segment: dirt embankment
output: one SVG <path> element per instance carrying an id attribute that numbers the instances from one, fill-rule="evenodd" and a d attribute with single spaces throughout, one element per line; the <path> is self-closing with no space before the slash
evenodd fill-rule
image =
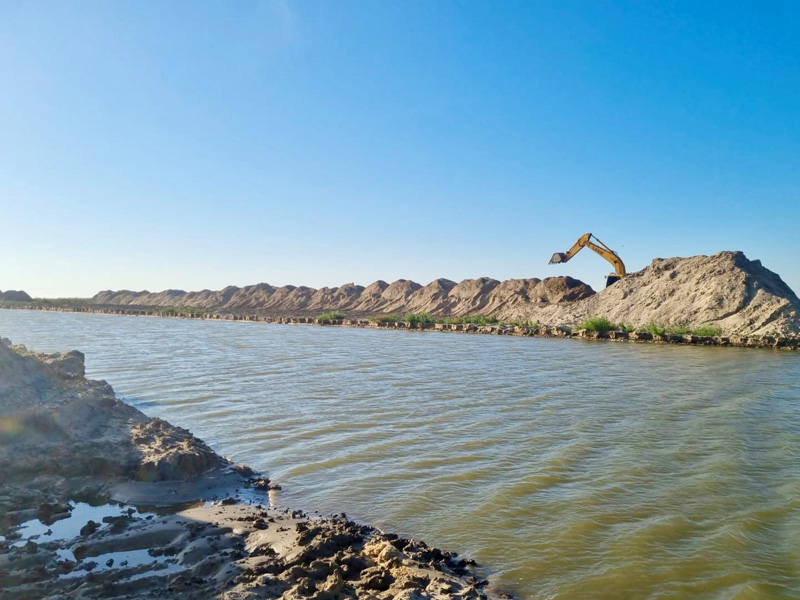
<path id="1" fill-rule="evenodd" d="M 486 581 L 476 578 L 471 562 L 434 548 L 349 521 L 344 515 L 326 518 L 276 508 L 270 503 L 279 487 L 243 466 L 232 464 L 185 430 L 147 416 L 116 398 L 107 382 L 86 380 L 81 352 L 39 356 L 2 339 L 0 349 L 0 537 L 0 581 L 0 599 L 63 598 L 236 598 L 401 599 L 486 598 Z M 217 498 L 187 509 L 175 504 Z M 158 514 L 142 505 L 165 505 Z M 128 506 L 106 504 L 112 501 L 126 502 Z"/>
<path id="2" fill-rule="evenodd" d="M 220 291 L 185 292 L 181 290 L 167 290 L 159 293 L 122 291 L 106 291 L 98 293 L 90 301 L 91 305 L 126 306 L 190 307 L 219 311 L 234 310 L 238 311 L 253 310 L 290 315 L 314 315 L 327 311 L 341 311 L 354 315 L 367 315 L 415 312 L 426 312 L 435 316 L 460 316 L 479 313 L 486 314 L 510 312 L 522 306 L 544 304 L 578 300 L 595 294 L 591 287 L 570 277 L 555 277 L 544 279 L 515 279 L 502 282 L 486 277 L 456 283 L 446 279 L 438 279 L 424 286 L 412 281 L 401 279 L 390 284 L 383 281 L 377 281 L 366 287 L 350 283 L 339 287 L 316 289 L 305 287 L 285 286 L 277 288 L 265 283 L 240 288 L 230 287 Z"/>
<path id="3" fill-rule="evenodd" d="M 493 316 L 505 322 L 530 321 L 547 325 L 576 327 L 588 317 L 604 317 L 615 323 L 638 327 L 650 324 L 696 328 L 709 325 L 719 327 L 724 335 L 755 335 L 796 336 L 800 334 L 800 300 L 778 275 L 737 251 L 725 251 L 714 255 L 683 258 L 655 259 L 652 264 L 597 293 L 584 283 L 569 277 L 514 279 L 501 282 L 487 277 L 456 282 L 440 278 L 424 286 L 409 280 L 399 280 L 391 284 L 380 280 L 366 287 L 350 284 L 336 288 L 280 287 L 261 284 L 242 288 L 228 287 L 221 291 L 186 292 L 173 289 L 158 293 L 119 291 L 100 292 L 89 303 L 98 306 L 196 307 L 215 312 L 236 311 L 288 316 L 313 316 L 326 311 L 340 311 L 351 317 L 396 313 L 427 313 L 434 317 L 481 315 Z"/>

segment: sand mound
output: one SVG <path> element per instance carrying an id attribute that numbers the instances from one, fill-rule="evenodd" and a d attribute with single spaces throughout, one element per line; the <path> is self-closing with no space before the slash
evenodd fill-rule
<path id="1" fill-rule="evenodd" d="M 646 268 L 629 276 L 591 297 L 575 302 L 545 307 L 520 306 L 504 315 L 505 317 L 532 318 L 548 324 L 574 326 L 588 317 L 603 316 L 614 322 L 640 326 L 652 322 L 662 325 L 683 325 L 693 328 L 711 324 L 720 327 L 725 334 L 790 336 L 800 334 L 800 300 L 778 275 L 762 266 L 759 260 L 749 260 L 742 252 L 726 251 L 710 256 L 697 256 L 686 258 L 656 259 Z"/>

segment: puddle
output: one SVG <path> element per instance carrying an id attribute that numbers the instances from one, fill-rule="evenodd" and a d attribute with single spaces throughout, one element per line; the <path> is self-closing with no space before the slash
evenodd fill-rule
<path id="1" fill-rule="evenodd" d="M 134 516 L 146 517 L 149 513 L 141 513 L 135 507 L 108 504 L 99 506 L 93 506 L 81 502 L 75 503 L 69 517 L 47 525 L 36 518 L 22 523 L 15 532 L 21 537 L 11 545 L 18 547 L 24 546 L 29 540 L 41 544 L 56 541 L 70 540 L 80 535 L 80 531 L 90 520 L 99 524 L 98 531 L 107 528 L 111 524 L 102 522 L 105 517 L 117 517 L 130 514 Z"/>
<path id="2" fill-rule="evenodd" d="M 154 519 L 158 516 L 148 508 L 140 510 L 132 506 L 116 504 L 93 506 L 86 503 L 74 503 L 69 517 L 47 525 L 36 518 L 23 523 L 17 528 L 12 546 L 23 547 L 28 543 L 45 544 L 52 542 L 62 543 L 62 547 L 52 550 L 60 561 L 70 561 L 76 563 L 75 569 L 71 572 L 60 575 L 60 579 L 70 579 L 84 577 L 89 573 L 97 573 L 120 569 L 148 568 L 144 572 L 133 574 L 124 581 L 132 581 L 148 577 L 167 575 L 183 571 L 184 567 L 178 563 L 176 557 L 160 556 L 151 556 L 147 548 L 123 551 L 111 552 L 95 556 L 88 556 L 79 561 L 72 550 L 63 546 L 80 535 L 80 531 L 89 521 L 93 521 L 99 525 L 96 532 L 112 527 L 112 523 L 103 522 L 103 519 L 125 516 L 148 520 Z M 6 540 L 0 537 L 0 541 Z"/>
<path id="3" fill-rule="evenodd" d="M 134 574 L 125 581 L 131 581 L 151 576 L 158 576 L 180 572 L 184 570 L 183 566 L 179 565 L 174 557 L 159 556 L 155 557 L 150 555 L 147 548 L 124 551 L 112 552 L 84 558 L 82 562 L 72 572 L 59 576 L 64 579 L 83 577 L 89 572 L 88 565 L 92 563 L 96 565 L 91 569 L 92 573 L 104 572 L 116 569 L 130 569 L 145 566 L 151 567 L 146 572 Z M 64 559 L 75 561 L 74 554 L 69 550 L 61 550 L 56 553 Z"/>

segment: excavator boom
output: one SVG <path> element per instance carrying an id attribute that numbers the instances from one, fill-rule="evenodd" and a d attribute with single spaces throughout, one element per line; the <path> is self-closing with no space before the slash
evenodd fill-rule
<path id="1" fill-rule="evenodd" d="M 566 253 L 554 253 L 548 264 L 558 264 L 567 262 L 584 247 L 588 247 L 611 263 L 615 268 L 615 273 L 611 274 L 607 277 L 607 287 L 620 279 L 626 276 L 626 270 L 623 262 L 615 251 L 611 250 L 607 245 L 590 233 L 586 233 L 578 239 L 572 247 Z"/>

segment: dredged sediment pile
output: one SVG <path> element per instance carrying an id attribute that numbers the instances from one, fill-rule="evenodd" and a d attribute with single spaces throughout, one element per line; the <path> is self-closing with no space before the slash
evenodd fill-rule
<path id="1" fill-rule="evenodd" d="M 239 288 L 231 286 L 220 291 L 185 292 L 181 290 L 159 292 L 103 291 L 90 300 L 90 306 L 149 307 L 188 307 L 220 312 L 259 312 L 263 314 L 294 316 L 315 315 L 325 311 L 342 311 L 350 317 L 394 313 L 427 313 L 433 317 L 480 315 L 492 316 L 504 321 L 533 321 L 552 326 L 576 326 L 589 317 L 606 317 L 614 323 L 640 327 L 653 322 L 664 327 L 677 325 L 694 328 L 710 325 L 719 327 L 725 335 L 756 335 L 797 336 L 800 332 L 800 300 L 778 275 L 738 251 L 725 251 L 714 255 L 683 258 L 655 259 L 652 264 L 597 293 L 584 283 L 569 277 L 514 279 L 501 282 L 491 278 L 468 279 L 458 283 L 440 278 L 424 286 L 409 280 L 399 280 L 391 284 L 379 281 L 365 287 L 350 283 L 336 288 L 275 287 L 265 283 Z"/>

